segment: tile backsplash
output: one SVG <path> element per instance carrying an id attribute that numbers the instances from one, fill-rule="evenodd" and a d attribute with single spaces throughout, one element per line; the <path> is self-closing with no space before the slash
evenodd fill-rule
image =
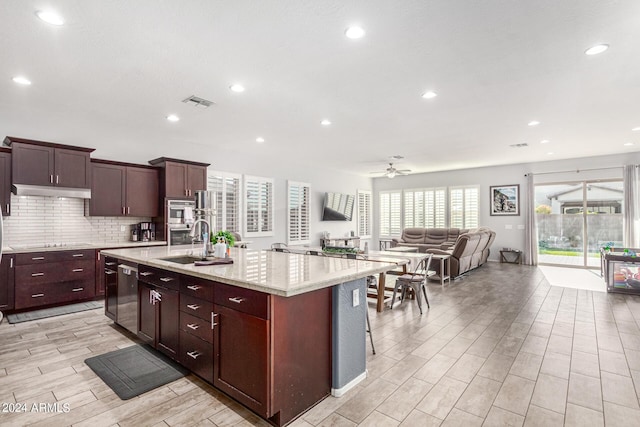
<path id="1" fill-rule="evenodd" d="M 150 221 L 150 218 L 140 217 L 107 217 L 85 216 L 85 203 L 83 199 L 36 196 L 18 196 L 11 194 L 11 216 L 4 217 L 4 246 L 46 243 L 119 243 L 129 241 L 131 233 L 131 225 L 144 221 Z"/>

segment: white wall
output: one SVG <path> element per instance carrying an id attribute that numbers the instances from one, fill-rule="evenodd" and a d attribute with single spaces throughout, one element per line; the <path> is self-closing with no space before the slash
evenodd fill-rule
<path id="1" fill-rule="evenodd" d="M 499 260 L 499 249 L 505 247 L 523 249 L 525 230 L 517 228 L 525 226 L 526 198 L 526 173 L 534 173 L 534 183 L 564 182 L 574 180 L 622 178 L 622 165 L 640 163 L 640 151 L 627 155 L 615 155 L 502 166 L 469 169 L 398 176 L 393 179 L 377 178 L 373 179 L 374 231 L 374 241 L 379 238 L 378 228 L 379 216 L 378 195 L 380 191 L 417 188 L 480 185 L 480 226 L 487 226 L 496 231 L 496 238 L 492 248 L 490 259 Z M 520 184 L 520 216 L 490 216 L 490 186 Z M 607 170 L 585 171 L 593 168 L 616 168 Z"/>

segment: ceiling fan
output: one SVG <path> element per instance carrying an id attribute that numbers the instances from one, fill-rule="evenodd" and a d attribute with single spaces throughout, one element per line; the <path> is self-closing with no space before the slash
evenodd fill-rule
<path id="1" fill-rule="evenodd" d="M 385 171 L 371 172 L 373 174 L 381 173 L 391 179 L 398 175 L 405 175 L 412 171 L 409 169 L 404 169 L 400 170 L 393 167 L 393 163 L 389 163 L 389 166 Z"/>

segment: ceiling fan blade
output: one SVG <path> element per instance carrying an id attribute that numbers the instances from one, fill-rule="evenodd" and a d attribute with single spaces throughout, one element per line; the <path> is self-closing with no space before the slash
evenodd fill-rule
<path id="1" fill-rule="evenodd" d="M 408 173 L 412 171 L 408 169 L 404 169 L 402 170 L 396 170 L 396 172 L 404 173 Z"/>

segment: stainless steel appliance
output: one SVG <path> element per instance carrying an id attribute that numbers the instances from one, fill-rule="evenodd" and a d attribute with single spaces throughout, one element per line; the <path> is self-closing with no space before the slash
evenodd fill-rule
<path id="1" fill-rule="evenodd" d="M 167 220 L 167 240 L 169 246 L 180 245 L 189 245 L 193 242 L 190 236 L 191 228 L 195 220 L 195 201 L 191 200 L 168 200 L 166 216 Z"/>
<path id="2" fill-rule="evenodd" d="M 132 226 L 132 241 L 143 241 L 141 242 L 156 241 L 156 225 L 152 222 L 141 222 Z"/>
<path id="3" fill-rule="evenodd" d="M 137 335 L 138 329 L 138 270 L 137 265 L 130 265 L 120 264 L 118 267 L 118 276 L 116 322 L 117 323 L 131 332 Z"/>

